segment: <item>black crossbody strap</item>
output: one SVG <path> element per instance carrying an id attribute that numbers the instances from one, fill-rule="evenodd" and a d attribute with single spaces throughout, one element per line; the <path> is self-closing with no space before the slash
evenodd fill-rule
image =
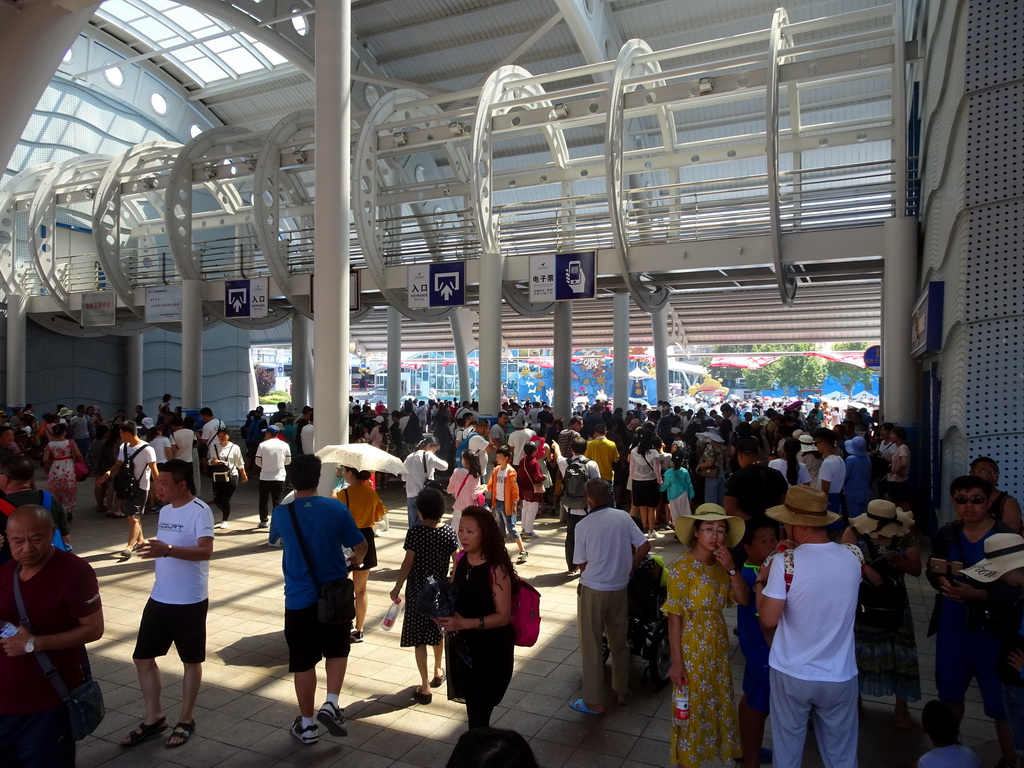
<path id="1" fill-rule="evenodd" d="M 46 652 L 38 651 L 32 654 L 36 659 L 44 675 L 52 686 L 62 702 L 67 702 L 70 698 L 70 694 L 66 685 Z M 15 571 L 13 581 L 15 599 L 21 623 L 30 633 L 34 634 L 35 630 L 27 616 L 20 588 L 20 578 L 21 566 L 19 565 Z M 92 676 L 87 653 L 83 646 L 81 663 L 85 680 L 90 680 Z"/>
<path id="2" fill-rule="evenodd" d="M 307 547 L 307 544 L 298 521 L 297 515 L 295 511 L 294 502 L 290 502 L 288 506 L 289 513 L 292 521 L 294 530 L 304 559 L 316 589 L 319 595 L 321 587 L 320 583 L 316 576 L 315 569 Z"/>

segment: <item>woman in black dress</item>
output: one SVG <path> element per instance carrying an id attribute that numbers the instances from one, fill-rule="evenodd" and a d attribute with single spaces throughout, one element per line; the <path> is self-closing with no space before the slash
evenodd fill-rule
<path id="1" fill-rule="evenodd" d="M 513 582 L 515 571 L 496 521 L 491 511 L 479 506 L 470 506 L 463 510 L 458 536 L 465 553 L 458 557 L 453 579 L 457 592 L 455 611 L 452 616 L 435 619 L 448 633 L 456 633 L 448 645 L 449 699 L 466 702 L 469 728 L 489 727 L 492 710 L 502 699 L 511 679 L 514 659 L 514 631 L 510 624 Z"/>
<path id="2" fill-rule="evenodd" d="M 417 597 L 432 575 L 437 582 L 447 579 L 451 558 L 458 549 L 458 539 L 451 527 L 440 522 L 446 504 L 440 490 L 429 488 L 421 491 L 416 498 L 417 511 L 420 524 L 412 527 L 407 533 L 404 546 L 406 551 L 396 584 L 390 595 L 393 602 L 398 602 L 403 584 L 407 583 L 406 604 L 401 636 L 401 647 L 414 647 L 417 666 L 421 677 L 421 684 L 413 692 L 413 697 L 418 703 L 429 704 L 432 700 L 431 688 L 439 687 L 445 678 L 442 666 L 443 634 L 438 625 L 417 611 L 415 605 Z M 427 646 L 432 646 L 434 653 L 434 675 L 432 680 L 428 678 Z"/>

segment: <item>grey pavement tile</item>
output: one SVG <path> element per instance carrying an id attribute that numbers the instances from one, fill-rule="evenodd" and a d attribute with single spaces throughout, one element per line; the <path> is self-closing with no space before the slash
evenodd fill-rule
<path id="1" fill-rule="evenodd" d="M 575 750 L 572 746 L 563 743 L 534 738 L 530 740 L 530 745 L 540 765 L 544 768 L 562 768 Z"/>
<path id="2" fill-rule="evenodd" d="M 402 758 L 424 740 L 422 737 L 406 733 L 393 729 L 389 729 L 378 734 L 364 743 L 361 749 L 395 759 Z"/>
<path id="3" fill-rule="evenodd" d="M 586 750 L 576 750 L 564 764 L 564 768 L 620 768 L 624 759 L 620 756 Z"/>
<path id="4" fill-rule="evenodd" d="M 454 745 L 429 739 L 424 739 L 401 758 L 401 762 L 422 768 L 434 768 L 445 765 Z"/>

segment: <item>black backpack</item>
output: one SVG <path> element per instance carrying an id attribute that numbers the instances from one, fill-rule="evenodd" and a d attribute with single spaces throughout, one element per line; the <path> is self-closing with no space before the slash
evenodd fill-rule
<path id="1" fill-rule="evenodd" d="M 408 445 L 413 446 L 417 445 L 422 438 L 423 433 L 417 413 L 410 413 L 408 420 L 403 432 L 403 441 Z"/>
<path id="2" fill-rule="evenodd" d="M 122 451 L 126 458 L 125 458 L 113 480 L 114 484 L 114 495 L 121 500 L 130 500 L 134 498 L 139 489 L 140 478 L 136 478 L 134 474 L 133 460 L 142 449 L 141 445 L 134 453 L 128 454 L 129 443 L 122 443 Z"/>
<path id="3" fill-rule="evenodd" d="M 579 509 L 586 508 L 586 501 L 584 495 L 586 483 L 591 479 L 587 467 L 587 458 L 583 456 L 575 456 L 568 460 L 563 479 L 563 487 L 562 504 L 566 507 L 572 509 Z"/>

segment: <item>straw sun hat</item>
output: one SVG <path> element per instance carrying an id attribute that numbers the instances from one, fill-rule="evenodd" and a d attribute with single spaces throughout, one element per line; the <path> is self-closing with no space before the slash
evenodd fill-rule
<path id="1" fill-rule="evenodd" d="M 815 527 L 824 527 L 839 519 L 841 515 L 828 511 L 828 496 L 822 491 L 802 485 L 795 485 L 788 490 L 783 504 L 769 508 L 766 513 L 769 518 L 785 524 Z"/>
<path id="2" fill-rule="evenodd" d="M 850 519 L 850 523 L 857 533 L 868 535 L 873 538 L 899 536 L 904 535 L 910 532 L 913 521 L 911 513 L 905 511 L 888 500 L 877 499 L 869 502 L 866 513 Z"/>
<path id="3" fill-rule="evenodd" d="M 692 514 L 679 516 L 674 523 L 675 532 L 681 543 L 687 546 L 691 544 L 694 528 L 698 522 L 711 521 L 727 521 L 727 527 L 726 546 L 731 548 L 736 546 L 743 537 L 745 525 L 742 519 L 734 516 L 727 515 L 724 509 L 719 505 L 711 503 L 706 503 L 697 507 Z"/>
<path id="4" fill-rule="evenodd" d="M 1024 538 L 1019 535 L 1010 533 L 996 533 L 985 539 L 984 544 L 985 558 L 969 568 L 964 569 L 961 573 L 981 582 L 992 582 L 1012 570 L 1024 567 Z"/>

